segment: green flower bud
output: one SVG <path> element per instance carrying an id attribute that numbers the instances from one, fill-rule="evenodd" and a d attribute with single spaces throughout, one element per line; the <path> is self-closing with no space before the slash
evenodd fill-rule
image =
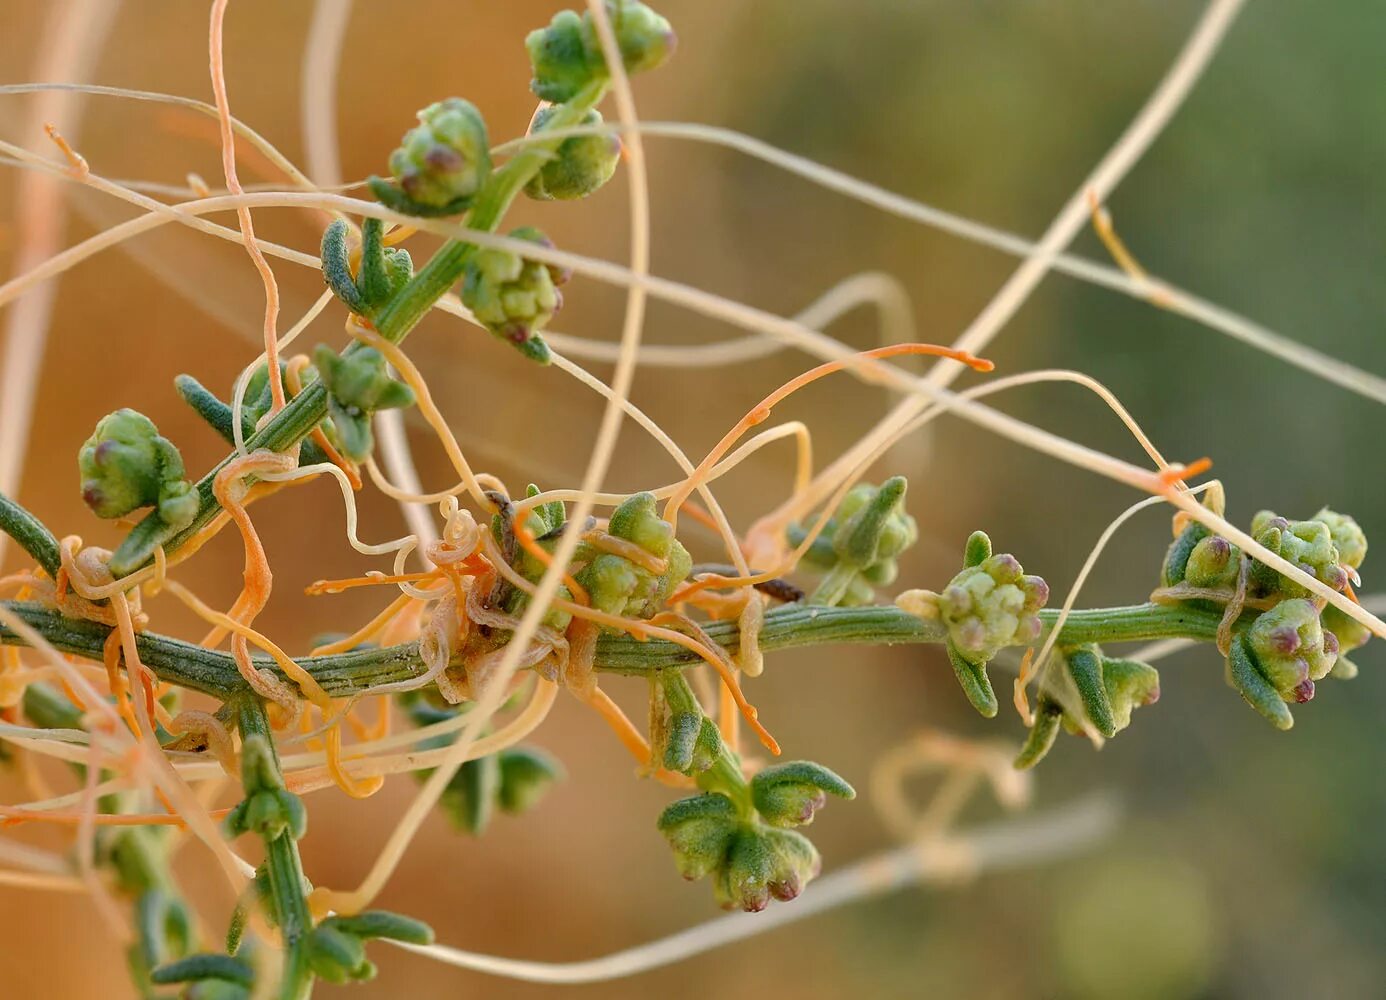
<path id="1" fill-rule="evenodd" d="M 338 442 L 344 454 L 355 461 L 363 461 L 373 449 L 370 415 L 377 410 L 405 407 L 413 404 L 415 397 L 409 386 L 390 377 L 387 371 L 384 357 L 373 348 L 362 348 L 340 355 L 323 343 L 314 350 L 314 363 L 329 394 L 329 412 Z"/>
<path id="2" fill-rule="evenodd" d="M 1328 676 L 1338 679 L 1350 679 L 1357 676 L 1358 668 L 1345 654 L 1365 645 L 1372 637 L 1371 630 L 1332 605 L 1327 605 L 1321 613 L 1320 620 L 1323 628 L 1334 636 L 1338 644 L 1339 656 Z"/>
<path id="3" fill-rule="evenodd" d="M 810 603 L 852 606 L 870 603 L 875 600 L 875 587 L 890 585 L 898 575 L 897 556 L 917 540 L 918 532 L 915 520 L 902 509 L 907 482 L 902 477 L 894 477 L 878 487 L 866 483 L 858 484 L 847 494 L 805 556 L 804 564 L 829 571 L 810 598 Z M 791 544 L 798 546 L 806 536 L 805 528 L 792 524 L 787 532 Z"/>
<path id="4" fill-rule="evenodd" d="M 645 4 L 628 0 L 607 0 L 606 6 L 608 15 L 612 22 L 617 43 L 626 72 L 634 74 L 658 68 L 673 52 L 678 41 L 669 22 Z M 589 13 L 585 13 L 584 18 L 590 50 L 600 61 L 601 46 Z"/>
<path id="5" fill-rule="evenodd" d="M 833 545 L 840 558 L 862 570 L 882 560 L 893 559 L 917 540 L 918 532 L 915 520 L 902 509 L 908 482 L 903 477 L 897 476 L 886 481 L 877 489 L 861 483 L 845 498 L 837 514 L 839 522 L 833 536 Z"/>
<path id="6" fill-rule="evenodd" d="M 550 160 L 527 183 L 524 193 L 536 200 L 574 200 L 586 197 L 605 185 L 615 173 L 622 149 L 618 136 L 605 134 L 571 136 L 562 141 Z M 536 111 L 529 128 L 530 136 L 541 130 L 557 110 L 555 106 L 542 106 Z M 588 111 L 579 122 L 582 126 L 602 125 L 603 116 L 594 109 Z"/>
<path id="7" fill-rule="evenodd" d="M 655 557 L 666 560 L 668 568 L 658 576 L 617 554 L 597 551 L 575 577 L 588 591 L 594 606 L 610 613 L 649 618 L 658 611 L 679 583 L 686 578 L 692 566 L 691 556 L 680 542 L 674 538 L 672 526 L 657 515 L 655 498 L 650 493 L 640 493 L 627 498 L 612 513 L 607 530 L 612 536 L 635 543 Z"/>
<path id="8" fill-rule="evenodd" d="M 583 18 L 569 9 L 555 15 L 547 27 L 534 30 L 526 38 L 526 46 L 533 70 L 531 88 L 542 100 L 560 102 L 569 100 L 594 78 L 583 39 Z"/>
<path id="9" fill-rule="evenodd" d="M 510 814 L 526 813 L 541 801 L 555 783 L 564 777 L 564 768 L 551 755 L 532 747 L 516 746 L 498 753 L 500 777 L 497 801 L 503 811 Z"/>
<path id="10" fill-rule="evenodd" d="M 663 811 L 657 825 L 672 847 L 680 876 L 691 881 L 720 870 L 725 866 L 729 849 L 739 829 L 739 816 L 736 807 L 726 796 L 716 793 L 707 793 L 674 802 Z"/>
<path id="11" fill-rule="evenodd" d="M 557 287 L 563 276 L 545 264 L 524 258 L 508 250 L 478 247 L 469 259 L 461 291 L 462 301 L 480 323 L 498 337 L 514 346 L 527 357 L 541 364 L 550 362 L 550 350 L 538 332 L 549 323 L 562 304 L 562 296 Z M 509 236 L 548 248 L 553 246 L 542 233 L 530 226 L 511 231 Z"/>
<path id="12" fill-rule="evenodd" d="M 1328 524 L 1318 520 L 1291 522 L 1268 511 L 1260 511 L 1252 521 L 1251 534 L 1258 542 L 1335 590 L 1342 590 L 1348 585 L 1348 574 L 1341 564 L 1341 558 Z M 1306 596 L 1307 590 L 1265 564 L 1254 562 L 1249 577 L 1251 594 L 1258 597 L 1277 596 L 1296 598 Z"/>
<path id="13" fill-rule="evenodd" d="M 615 508 L 609 520 L 608 528 L 609 534 L 634 542 L 658 558 L 667 558 L 673 542 L 673 530 L 670 524 L 660 518 L 656 510 L 656 500 L 652 493 L 645 492 L 632 495 Z"/>
<path id="14" fill-rule="evenodd" d="M 770 766 L 757 773 L 751 780 L 752 798 L 757 811 L 768 824 L 778 827 L 791 827 L 811 823 L 817 810 L 825 804 L 828 793 L 849 800 L 855 797 L 855 790 L 847 782 L 830 770 L 813 762 L 797 761 Z"/>
<path id="15" fill-rule="evenodd" d="M 1197 544 L 1210 535 L 1209 531 L 1197 522 L 1190 522 L 1176 538 L 1168 550 L 1162 566 L 1161 581 L 1163 587 L 1172 587 L 1184 582 L 1189 558 Z"/>
<path id="16" fill-rule="evenodd" d="M 1313 697 L 1315 681 L 1323 678 L 1332 668 L 1339 650 L 1335 634 L 1323 630 L 1316 606 L 1309 599 L 1287 599 L 1258 617 L 1246 632 L 1247 644 L 1261 672 L 1286 701 L 1306 702 Z"/>
<path id="17" fill-rule="evenodd" d="M 541 99 L 558 103 L 568 101 L 586 86 L 607 76 L 607 69 L 600 42 L 590 12 L 579 15 L 572 11 L 563 11 L 553 17 L 549 26 L 531 32 L 525 41 L 533 69 L 531 88 Z M 607 9 L 626 72 L 633 73 L 654 69 L 674 51 L 676 38 L 668 21 L 643 4 L 629 0 L 608 0 Z"/>
<path id="18" fill-rule="evenodd" d="M 485 182 L 491 170 L 488 136 L 483 118 L 470 102 L 454 97 L 433 104 L 418 112 L 419 126 L 406 133 L 400 146 L 390 156 L 389 167 L 398 188 L 378 178 L 370 178 L 370 188 L 379 200 L 391 208 L 404 213 L 423 216 L 456 215 L 466 208 Z"/>
<path id="19" fill-rule="evenodd" d="M 159 435 L 157 428 L 145 415 L 126 407 L 103 417 L 80 450 L 78 460 L 83 500 L 101 518 L 117 518 L 143 507 L 154 506 L 161 520 L 171 529 L 180 530 L 190 524 L 198 509 L 198 495 L 184 478 L 184 465 L 178 449 L 167 439 Z"/>
<path id="20" fill-rule="evenodd" d="M 648 605 L 641 611 L 642 617 L 650 617 L 667 601 L 679 584 L 686 580 L 693 567 L 692 557 L 682 543 L 673 539 L 667 560 L 669 569 L 656 581 L 657 585 Z"/>
<path id="21" fill-rule="evenodd" d="M 1315 682 L 1333 671 L 1339 652 L 1337 636 L 1322 627 L 1317 609 L 1312 601 L 1300 597 L 1284 600 L 1257 618 L 1249 628 L 1235 636 L 1227 660 L 1227 679 L 1255 709 L 1280 729 L 1289 729 L 1294 723 L 1285 702 L 1308 702 L 1315 693 Z"/>
<path id="22" fill-rule="evenodd" d="M 1364 532 L 1353 518 L 1347 515 L 1337 513 L 1325 507 L 1316 514 L 1313 519 L 1328 526 L 1334 546 L 1338 549 L 1340 564 L 1355 570 L 1360 567 L 1365 558 L 1368 544 Z"/>
<path id="23" fill-rule="evenodd" d="M 739 829 L 728 851 L 727 859 L 714 886 L 715 895 L 723 908 L 757 912 L 764 909 L 772 898 L 787 901 L 795 898 L 821 869 L 821 858 L 811 842 L 793 830 L 764 830 L 746 826 Z"/>
<path id="24" fill-rule="evenodd" d="M 1020 563 L 1010 554 L 991 555 L 957 574 L 942 593 L 920 590 L 903 592 L 896 601 L 900 607 L 927 620 L 939 620 L 948 630 L 946 649 L 960 683 L 972 704 L 986 717 L 995 716 L 998 705 L 984 667 L 1003 647 L 1033 643 L 1042 632 L 1038 611 L 1048 600 L 1048 586 L 1040 576 L 1026 576 Z M 982 546 L 969 544 L 969 555 L 979 555 Z"/>
<path id="25" fill-rule="evenodd" d="M 286 789 L 272 748 L 264 736 L 256 734 L 245 739 L 242 748 L 242 780 L 245 797 L 226 817 L 224 825 L 233 836 L 251 831 L 267 839 L 273 839 L 286 833 L 296 840 L 305 835 L 307 819 L 305 808 L 300 797 Z"/>
<path id="26" fill-rule="evenodd" d="M 628 603 L 641 582 L 641 571 L 626 559 L 610 553 L 603 553 L 591 560 L 576 576 L 577 580 L 587 591 L 593 607 L 610 614 L 624 614 Z"/>
<path id="27" fill-rule="evenodd" d="M 1173 587 L 1185 581 L 1188 561 L 1195 547 L 1212 533 L 1192 518 L 1188 520 L 1168 550 L 1162 567 L 1161 582 L 1162 587 Z M 1219 516 L 1223 515 L 1225 507 L 1225 496 L 1220 485 L 1215 482 L 1214 487 L 1206 491 L 1200 498 L 1201 505 Z M 1175 523 L 1177 527 L 1180 519 L 1187 517 L 1181 513 L 1176 515 Z"/>
<path id="28" fill-rule="evenodd" d="M 362 223 L 361 257 L 357 274 L 353 275 L 350 266 L 350 250 L 347 244 L 348 224 L 344 219 L 335 219 L 325 230 L 321 247 L 322 270 L 327 284 L 344 304 L 355 313 L 371 318 L 413 277 L 413 263 L 408 251 L 401 248 L 388 248 L 383 245 L 383 223 L 377 218 L 366 218 Z"/>
<path id="29" fill-rule="evenodd" d="M 1240 549 L 1220 536 L 1208 535 L 1197 542 L 1189 553 L 1185 569 L 1185 582 L 1194 587 L 1214 589 L 1233 586 L 1236 582 L 1240 566 Z"/>

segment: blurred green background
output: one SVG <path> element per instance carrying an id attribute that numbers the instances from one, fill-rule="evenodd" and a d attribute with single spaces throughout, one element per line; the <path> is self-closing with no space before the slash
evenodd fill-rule
<path id="1" fill-rule="evenodd" d="M 1038 772 L 1038 806 L 1054 806 L 1094 788 L 1118 790 L 1127 811 L 1118 836 L 1083 859 L 855 906 L 632 980 L 572 990 L 586 996 L 1274 997 L 1378 997 L 1386 977 L 1382 656 L 1369 647 L 1356 682 L 1325 684 L 1289 734 L 1275 733 L 1224 684 L 1215 652 L 1187 651 L 1163 664 L 1163 699 L 1100 754 L 1064 740 Z M 681 34 L 677 59 L 636 86 L 642 117 L 728 125 L 907 195 L 1036 237 L 1152 91 L 1203 7 L 1184 0 L 868 0 L 660 1 Z M 1382 285 L 1386 6 L 1370 0 L 1254 0 L 1177 119 L 1109 202 L 1120 233 L 1151 272 L 1372 371 L 1386 371 Z M 1238 522 L 1265 506 L 1301 518 L 1330 503 L 1386 538 L 1378 410 L 1370 403 L 1150 305 L 1051 276 L 988 351 L 1002 372 L 1071 366 L 1107 382 L 1169 456 L 1212 456 Z M 379 902 L 432 922 L 441 941 L 469 949 L 556 960 L 599 955 L 713 916 L 707 887 L 681 884 L 653 822 L 669 791 L 633 778 L 627 757 L 596 721 L 565 699 L 538 740 L 565 759 L 572 778 L 537 811 L 472 842 L 433 819 Z M 62 279 L 22 498 L 60 533 L 114 540 L 80 505 L 72 456 L 98 416 L 137 404 L 204 470 L 224 449 L 181 409 L 170 382 L 181 370 L 226 387 L 259 338 L 263 293 L 242 250 L 172 227 L 82 265 Z M 885 270 L 906 284 L 922 339 L 952 341 L 1016 265 L 1010 258 L 881 214 L 724 150 L 649 138 L 655 272 L 787 315 L 853 272 Z M 417 107 L 454 93 L 476 101 L 497 140 L 522 132 L 532 109 L 521 38 L 559 3 L 356 3 L 346 40 L 338 120 L 347 177 L 378 171 Z M 904 567 L 902 585 L 935 587 L 952 574 L 966 532 L 981 527 L 1063 595 L 1102 527 L 1136 496 L 952 419 L 894 453 L 878 473 L 907 473 L 924 540 Z M 974 737 L 1023 738 L 1014 714 L 986 724 L 968 709 L 941 654 L 921 650 L 833 650 L 775 655 L 749 691 L 790 756 L 823 760 L 862 787 L 875 757 L 927 725 Z M 408 343 L 474 462 L 516 483 L 575 484 L 600 415 L 600 401 L 556 371 L 537 371 L 482 333 L 435 315 Z M 302 598 L 305 583 L 366 568 L 342 540 L 336 486 L 317 484 L 256 508 L 279 583 L 264 624 L 291 648 L 374 614 L 379 595 Z M 83 899 L 7 891 L 0 918 L 6 996 L 125 996 L 123 958 Z M 227 22 L 227 70 L 233 111 L 300 160 L 300 61 L 312 4 L 235 0 Z M 177 183 L 194 170 L 215 186 L 221 171 L 210 121 L 173 109 L 92 99 L 79 146 L 99 174 Z M 94 80 L 208 98 L 205 4 L 126 0 Z M 788 352 L 726 371 L 642 370 L 633 396 L 696 457 L 768 390 L 812 362 Z M 401 779 L 364 805 L 327 790 L 313 797 L 305 857 L 310 878 L 337 888 L 357 883 L 415 786 Z M 998 407 L 1133 461 L 1140 452 L 1099 402 L 1073 386 L 1046 386 L 997 397 Z M 1088 583 L 1081 604 L 1138 602 L 1154 586 L 1170 523 L 1154 510 L 1121 531 Z M 848 446 L 889 404 L 878 392 L 840 377 L 786 402 L 775 418 L 810 420 L 821 462 Z M 565 248 L 621 261 L 628 252 L 625 187 L 621 179 L 585 204 L 519 207 Z M 447 969 L 380 946 L 380 977 L 357 997 L 537 997 L 553 991 Z M 867 800 L 831 807 L 813 828 L 828 870 L 889 843 Z M 746 524 L 788 489 L 793 455 L 771 448 L 718 490 L 736 522 Z M 46 5 L 0 0 L 0 78 L 28 81 Z M 599 340 L 618 337 L 624 297 L 618 289 L 576 280 L 558 327 Z M 656 445 L 628 426 L 608 485 L 621 491 L 667 482 L 675 470 Z M 224 534 L 183 577 L 223 607 L 239 589 L 240 543 Z M 651 343 L 700 343 L 738 332 L 653 302 L 646 331 Z M 322 226 L 309 212 L 258 212 L 260 233 L 311 250 Z M 70 242 L 129 214 L 89 192 L 74 192 Z M 290 318 L 322 288 L 314 273 L 276 264 Z M 43 150 L 43 136 L 23 131 L 27 97 L 0 97 L 4 136 Z M 378 496 L 362 498 L 369 539 L 398 534 L 398 512 Z M 0 254 L 14 254 L 13 171 L 0 174 Z M 181 855 L 184 875 L 220 908 L 215 875 L 195 847 Z M 874 347 L 877 319 L 861 310 L 831 328 L 844 342 Z M 452 482 L 441 452 L 414 427 L 425 484 Z M 197 626 L 166 598 L 153 605 L 160 628 L 195 635 Z M 340 318 L 329 311 L 308 336 L 340 343 Z M 243 180 L 274 179 L 247 153 Z M 640 685 L 611 686 L 638 713 Z M 1084 233 L 1075 249 L 1101 258 L 1101 245 Z"/>

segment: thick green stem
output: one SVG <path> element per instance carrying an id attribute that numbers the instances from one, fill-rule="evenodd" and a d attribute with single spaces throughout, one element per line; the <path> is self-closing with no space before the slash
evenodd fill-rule
<path id="1" fill-rule="evenodd" d="M 383 309 L 374 323 L 382 338 L 400 344 L 440 298 L 461 278 L 474 245 L 459 240 L 446 243 L 398 294 Z M 155 514 L 148 515 L 132 530 L 108 563 L 113 574 L 118 577 L 134 572 L 150 560 L 155 546 L 162 544 L 166 554 L 172 554 L 212 520 L 221 508 L 212 490 L 217 475 L 234 457 L 225 458 L 196 484 L 200 507 L 189 526 L 167 537 L 166 526 Z M 471 229 L 488 232 L 494 231 L 515 198 L 561 142 L 563 138 L 531 144 L 493 173 L 472 204 L 466 222 Z M 245 444 L 248 450 L 286 451 L 306 437 L 327 415 L 327 391 L 320 380 L 309 385 Z M 607 82 L 592 83 L 548 118 L 543 130 L 557 130 L 576 125 L 605 96 Z M 355 343 L 346 349 L 348 353 L 356 349 Z"/>
<path id="2" fill-rule="evenodd" d="M 4 494 L 0 492 L 0 531 L 12 537 L 51 577 L 56 578 L 60 565 L 60 553 L 58 541 L 44 525 L 26 509 Z"/>
<path id="3" fill-rule="evenodd" d="M 314 926 L 304 889 L 305 881 L 297 843 L 291 831 L 286 830 L 277 836 L 266 839 L 266 869 L 278 924 L 284 947 L 284 960 L 280 991 L 283 1000 L 299 1000 L 310 995 L 313 977 L 307 953 L 307 937 Z M 238 722 L 243 741 L 256 734 L 264 737 L 278 767 L 277 751 L 263 702 L 252 693 L 236 698 Z"/>
<path id="4" fill-rule="evenodd" d="M 796 604 L 779 607 L 768 613 L 758 641 L 764 651 L 824 645 L 941 644 L 946 631 L 937 622 L 926 622 L 891 605 L 859 607 L 830 607 Z M 1071 611 L 1060 633 L 1060 644 L 1113 643 L 1178 638 L 1207 642 L 1215 639 L 1221 614 L 1180 605 L 1146 604 L 1134 606 Z M 426 669 L 415 643 L 298 659 L 332 697 L 350 697 L 377 685 L 419 677 Z M 142 661 L 165 681 L 225 698 L 247 689 L 230 655 L 152 633 L 136 638 Z M 594 667 L 601 672 L 643 676 L 655 670 L 686 667 L 702 661 L 696 654 L 675 643 L 654 639 L 642 642 L 626 635 L 607 633 L 598 640 Z M 58 650 L 99 661 L 109 627 L 95 622 L 65 618 L 58 611 L 32 603 L 3 602 L 6 607 L 41 633 Z M 739 644 L 739 630 L 734 620 L 710 623 L 705 630 L 715 642 L 734 654 Z M 268 657 L 254 657 L 256 665 L 287 679 Z M 0 644 L 23 644 L 19 637 L 0 625 Z M 1040 614 L 1046 628 L 1051 628 L 1059 612 L 1047 609 Z"/>

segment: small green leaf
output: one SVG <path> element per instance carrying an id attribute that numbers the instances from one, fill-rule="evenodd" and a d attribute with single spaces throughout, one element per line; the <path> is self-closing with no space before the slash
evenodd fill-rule
<path id="1" fill-rule="evenodd" d="M 986 718 L 993 718 L 998 714 L 999 704 L 987 674 L 985 664 L 976 664 L 965 658 L 950 641 L 945 644 L 947 653 L 959 683 L 968 699 L 981 715 Z"/>

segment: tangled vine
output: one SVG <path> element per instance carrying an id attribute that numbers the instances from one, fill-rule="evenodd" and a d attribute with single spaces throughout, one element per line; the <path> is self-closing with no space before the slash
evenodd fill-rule
<path id="1" fill-rule="evenodd" d="M 82 873 L 133 913 L 130 971 L 145 996 L 306 997 L 316 980 L 345 984 L 375 974 L 365 946 L 377 938 L 426 947 L 433 937 L 425 923 L 369 905 L 403 846 L 393 837 L 377 877 L 350 892 L 309 885 L 298 847 L 309 819 L 302 795 L 329 785 L 364 799 L 390 775 L 410 772 L 425 784 L 417 803 L 440 807 L 459 830 L 480 835 L 496 813 L 532 810 L 564 772 L 556 758 L 524 743 L 563 690 L 590 706 L 629 751 L 641 774 L 682 792 L 655 820 L 684 879 L 706 879 L 721 906 L 754 912 L 801 895 L 821 870 L 820 853 L 803 832 L 830 798 L 853 799 L 853 785 L 821 763 L 756 759 L 743 727 L 775 758 L 781 749 L 742 686 L 762 673 L 767 652 L 826 644 L 941 645 L 966 699 L 987 719 L 1000 713 L 988 667 L 1006 650 L 1024 654 L 1012 700 L 1029 733 L 1013 765 L 1028 770 L 1052 751 L 1061 729 L 1101 745 L 1161 693 L 1155 666 L 1104 647 L 1171 638 L 1206 645 L 1225 663 L 1228 684 L 1274 726 L 1285 730 L 1322 681 L 1355 676 L 1351 655 L 1381 626 L 1354 603 L 1368 541 L 1353 519 L 1326 508 L 1302 521 L 1261 511 L 1243 533 L 1227 522 L 1221 484 L 1191 485 L 1209 463 L 1169 464 L 1127 479 L 1175 507 L 1174 539 L 1142 605 L 1050 609 L 1050 587 L 979 530 L 964 541 L 960 571 L 938 590 L 897 589 L 900 557 L 920 538 L 902 477 L 862 481 L 871 457 L 736 533 L 707 487 L 769 438 L 741 440 L 793 391 L 841 371 L 880 381 L 904 379 L 891 358 L 928 354 L 989 373 L 992 364 L 964 349 L 909 342 L 829 360 L 768 394 L 679 482 L 626 496 L 531 486 L 521 493 L 470 467 L 401 343 L 456 288 L 461 312 L 538 366 L 558 358 L 545 336 L 572 273 L 563 254 L 533 226 L 497 235 L 512 202 L 586 199 L 616 175 L 624 143 L 597 108 L 674 53 L 675 35 L 666 18 L 635 0 L 605 0 L 557 16 L 526 39 L 539 108 L 502 163 L 478 109 L 456 96 L 425 107 L 370 187 L 374 214 L 339 213 L 322 234 L 319 265 L 334 307 L 345 311 L 346 344 L 281 358 L 269 265 L 265 353 L 232 385 L 228 402 L 187 374 L 175 381 L 180 398 L 234 450 L 218 466 L 191 482 L 177 446 L 140 412 L 124 407 L 101 419 L 78 451 L 81 496 L 96 517 L 118 520 L 145 511 L 112 552 L 59 536 L 15 501 L 0 494 L 0 527 L 32 561 L 0 582 L 0 696 L 5 744 L 64 757 L 86 784 L 77 798 L 0 809 L 7 822 L 74 821 L 88 831 Z M 392 556 L 392 571 L 316 583 L 311 594 L 380 586 L 398 591 L 372 621 L 292 657 L 253 624 L 270 599 L 274 574 L 248 511 L 292 483 L 322 475 L 341 483 L 352 543 L 365 556 Z M 390 482 L 375 462 L 381 415 L 416 407 L 442 443 L 460 480 L 455 488 L 428 495 Z M 220 947 L 204 939 L 168 864 L 169 829 L 186 825 L 216 856 L 237 894 Z M 176 580 L 177 568 L 229 524 L 242 536 L 245 586 L 229 611 L 213 609 Z M 354 499 L 365 474 L 392 498 L 437 505 L 442 531 L 372 545 L 357 538 Z M 199 643 L 159 633 L 143 600 L 163 591 L 182 601 L 211 627 Z M 648 726 L 636 725 L 603 690 L 615 678 L 640 678 L 649 693 Z M 694 519 L 721 535 L 731 564 L 697 562 L 680 525 Z M 187 781 L 225 773 L 239 780 L 239 800 L 209 812 Z M 457 220 L 443 246 L 418 270 L 405 242 L 436 220 Z M 231 121 L 215 57 L 219 117 L 228 135 Z M 260 842 L 258 865 L 232 850 L 244 838 Z M 259 254 L 245 205 L 238 205 L 247 250 Z M 413 728 L 389 733 L 392 708 Z M 401 825 L 404 844 L 419 820 L 412 810 Z M 378 702 L 378 724 L 359 718 Z"/>

